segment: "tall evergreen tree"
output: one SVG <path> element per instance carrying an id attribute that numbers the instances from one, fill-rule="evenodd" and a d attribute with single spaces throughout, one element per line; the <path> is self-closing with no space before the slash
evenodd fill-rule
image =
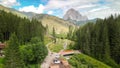
<path id="1" fill-rule="evenodd" d="M 19 49 L 19 45 L 18 40 L 15 34 L 12 34 L 10 38 L 6 49 L 5 56 L 5 68 L 24 68 L 23 62 L 22 62 L 20 53 Z"/>
<path id="2" fill-rule="evenodd" d="M 56 42 L 56 37 L 55 28 L 53 26 L 53 40 L 55 44 Z"/>

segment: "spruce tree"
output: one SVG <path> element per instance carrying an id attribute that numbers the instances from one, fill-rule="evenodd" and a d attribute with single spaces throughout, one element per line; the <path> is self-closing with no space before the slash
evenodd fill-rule
<path id="1" fill-rule="evenodd" d="M 56 43 L 56 39 L 55 28 L 53 26 L 53 37 L 54 43 Z"/>
<path id="2" fill-rule="evenodd" d="M 5 56 L 5 68 L 24 68 L 23 65 L 23 64 L 20 53 L 19 49 L 19 45 L 18 40 L 15 34 L 12 34 L 10 38 L 6 49 Z"/>

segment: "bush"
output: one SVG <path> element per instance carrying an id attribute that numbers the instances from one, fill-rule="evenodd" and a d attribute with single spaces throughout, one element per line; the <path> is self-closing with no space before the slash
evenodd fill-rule
<path id="1" fill-rule="evenodd" d="M 29 66 L 29 64 L 35 64 L 42 63 L 48 52 L 46 47 L 43 43 L 38 40 L 40 39 L 35 38 L 31 40 L 31 43 L 24 45 L 20 47 L 20 51 L 22 56 L 23 62 L 24 60 L 25 65 Z"/>

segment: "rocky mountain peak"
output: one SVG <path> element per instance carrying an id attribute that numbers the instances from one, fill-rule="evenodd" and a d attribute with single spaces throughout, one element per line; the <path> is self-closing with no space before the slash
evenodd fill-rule
<path id="1" fill-rule="evenodd" d="M 68 20 L 83 21 L 84 21 L 88 20 L 87 16 L 82 16 L 79 12 L 72 8 L 68 10 L 64 16 L 63 19 Z"/>

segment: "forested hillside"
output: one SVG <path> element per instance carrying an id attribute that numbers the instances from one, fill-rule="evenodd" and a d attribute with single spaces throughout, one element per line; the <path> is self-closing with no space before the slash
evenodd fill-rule
<path id="1" fill-rule="evenodd" d="M 75 46 L 71 47 L 75 49 L 80 49 L 82 52 L 99 60 L 113 67 L 114 68 L 120 68 L 120 15 L 116 16 L 115 14 L 115 16 L 111 15 L 111 16 L 103 20 L 101 19 L 97 20 L 96 23 L 89 23 L 81 27 L 77 30 L 73 32 L 73 35 L 72 40 L 74 37 L 75 42 L 76 42 Z"/>
<path id="2" fill-rule="evenodd" d="M 0 58 L 4 60 L 5 60 L 5 61 L 1 63 L 0 61 L 1 68 L 17 68 L 15 67 L 20 68 L 37 68 L 41 65 L 38 64 L 42 63 L 47 54 L 48 51 L 47 50 L 46 46 L 44 44 L 44 35 L 46 31 L 46 29 L 42 26 L 41 22 L 38 22 L 38 21 L 34 19 L 30 20 L 28 19 L 19 17 L 11 13 L 8 13 L 4 11 L 0 11 L 0 42 L 5 43 L 6 43 L 5 50 L 4 49 L 5 57 L 6 58 Z"/>
<path id="3" fill-rule="evenodd" d="M 45 28 L 42 26 L 41 22 L 36 21 L 38 20 L 32 19 L 30 22 L 30 20 L 26 18 L 22 18 L 14 15 L 11 13 L 7 13 L 3 11 L 0 11 L 0 41 L 4 41 L 9 40 L 10 35 L 15 32 L 15 33 L 17 36 L 19 40 L 19 41 L 24 42 L 29 42 L 31 38 L 37 36 L 41 38 L 41 40 L 43 40 L 43 36 L 45 32 Z"/>

